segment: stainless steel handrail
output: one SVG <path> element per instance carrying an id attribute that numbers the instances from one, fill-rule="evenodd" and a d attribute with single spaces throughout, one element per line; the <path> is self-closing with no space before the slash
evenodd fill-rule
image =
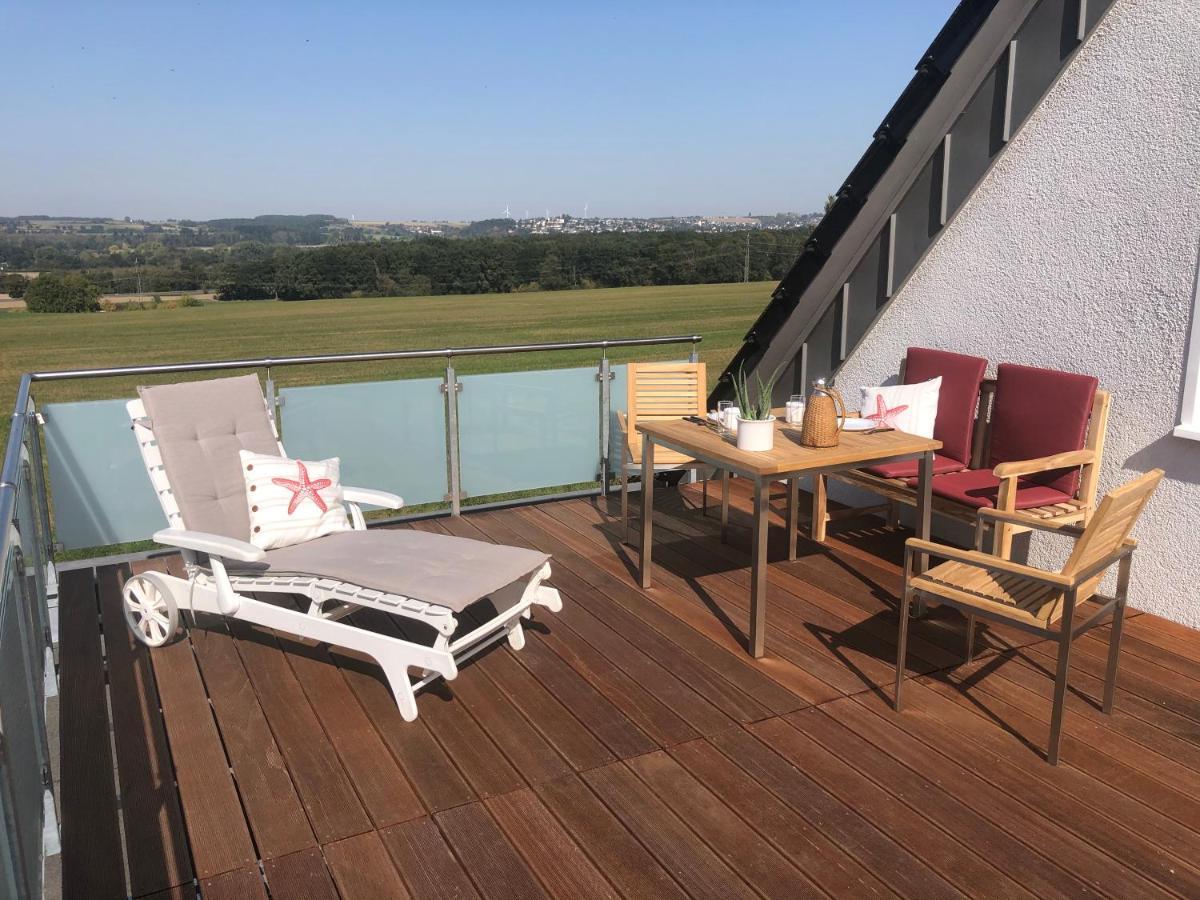
<path id="1" fill-rule="evenodd" d="M 591 341 L 538 343 L 413 350 L 376 351 L 272 358 L 268 357 L 136 366 L 47 371 L 30 373 L 28 377 L 35 381 L 49 381 L 130 375 L 158 374 L 315 364 L 391 360 L 430 359 L 532 352 L 614 348 L 689 343 L 695 345 L 702 341 L 702 336 L 693 334 L 650 338 L 631 338 Z"/>

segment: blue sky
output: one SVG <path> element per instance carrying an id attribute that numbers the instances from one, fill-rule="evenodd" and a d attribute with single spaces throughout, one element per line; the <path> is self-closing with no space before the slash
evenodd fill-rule
<path id="1" fill-rule="evenodd" d="M 63 4 L 0 0 L 0 31 L 5 37 L 4 138 L 0 140 L 0 215 L 40 213 L 166 218 L 321 212 L 364 219 L 477 218 L 545 211 L 598 215 L 740 214 L 817 210 L 848 172 L 954 5 L 953 0 L 812 0 L 771 3 L 575 3 L 457 2 L 233 3 L 187 2 Z"/>

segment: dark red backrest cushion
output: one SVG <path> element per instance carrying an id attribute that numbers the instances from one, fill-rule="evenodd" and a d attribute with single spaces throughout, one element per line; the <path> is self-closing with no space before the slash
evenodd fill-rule
<path id="1" fill-rule="evenodd" d="M 1083 448 L 1098 381 L 1095 377 L 1053 370 L 1010 364 L 999 364 L 991 424 L 989 466 L 1004 462 L 1034 459 Z M 1079 485 L 1079 470 L 1075 468 L 1042 473 L 1028 477 L 1027 482 L 1045 485 L 1073 496 Z"/>
<path id="2" fill-rule="evenodd" d="M 940 390 L 934 436 L 943 443 L 942 454 L 968 464 L 971 454 L 971 439 L 980 388 L 987 366 L 987 359 L 926 348 L 909 347 L 907 351 L 904 378 L 904 384 L 913 384 L 939 377 L 943 378 Z"/>

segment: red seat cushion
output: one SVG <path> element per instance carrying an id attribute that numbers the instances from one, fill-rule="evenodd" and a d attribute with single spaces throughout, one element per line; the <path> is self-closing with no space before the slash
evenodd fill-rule
<path id="1" fill-rule="evenodd" d="M 914 384 L 938 377 L 942 378 L 933 437 L 943 443 L 943 453 L 951 460 L 969 460 L 971 456 L 971 441 L 981 384 L 987 368 L 987 359 L 927 348 L 909 347 L 906 356 L 904 378 L 905 384 Z"/>
<path id="2" fill-rule="evenodd" d="M 1086 439 L 1090 415 L 1098 382 L 1095 377 L 1013 364 L 1002 364 L 998 367 L 997 386 L 992 413 L 988 469 L 1004 462 L 1036 459 L 1059 453 L 1082 449 Z M 1035 474 L 1028 481 L 1074 498 L 1079 486 L 1079 468 Z"/>
<path id="3" fill-rule="evenodd" d="M 904 460 L 865 468 L 866 472 L 885 478 L 917 478 L 919 460 Z M 966 468 L 966 463 L 935 452 L 933 470 L 935 475 L 956 472 Z"/>
<path id="4" fill-rule="evenodd" d="M 936 476 L 932 482 L 932 492 L 938 496 L 977 508 L 995 508 L 1000 481 L 989 469 L 973 470 L 967 469 L 959 472 Z M 1015 509 L 1025 509 L 1072 500 L 1074 496 L 1044 485 L 1029 483 L 1022 479 L 1018 483 Z"/>

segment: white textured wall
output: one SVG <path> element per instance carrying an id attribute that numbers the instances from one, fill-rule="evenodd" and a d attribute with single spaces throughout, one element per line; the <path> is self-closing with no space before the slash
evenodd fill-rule
<path id="1" fill-rule="evenodd" d="M 1134 565 L 1133 606 L 1200 628 L 1200 442 L 1175 437 L 1189 325 L 1191 302 L 1200 244 L 1200 4 L 1195 0 L 1119 0 L 840 371 L 838 383 L 846 391 L 893 376 L 907 345 L 925 345 L 1014 362 L 1092 373 L 1114 394 L 1101 485 L 1102 492 L 1155 466 L 1168 473 L 1135 533 L 1141 543 Z M 1059 560 L 1034 540 L 1032 562 L 1045 563 Z"/>

